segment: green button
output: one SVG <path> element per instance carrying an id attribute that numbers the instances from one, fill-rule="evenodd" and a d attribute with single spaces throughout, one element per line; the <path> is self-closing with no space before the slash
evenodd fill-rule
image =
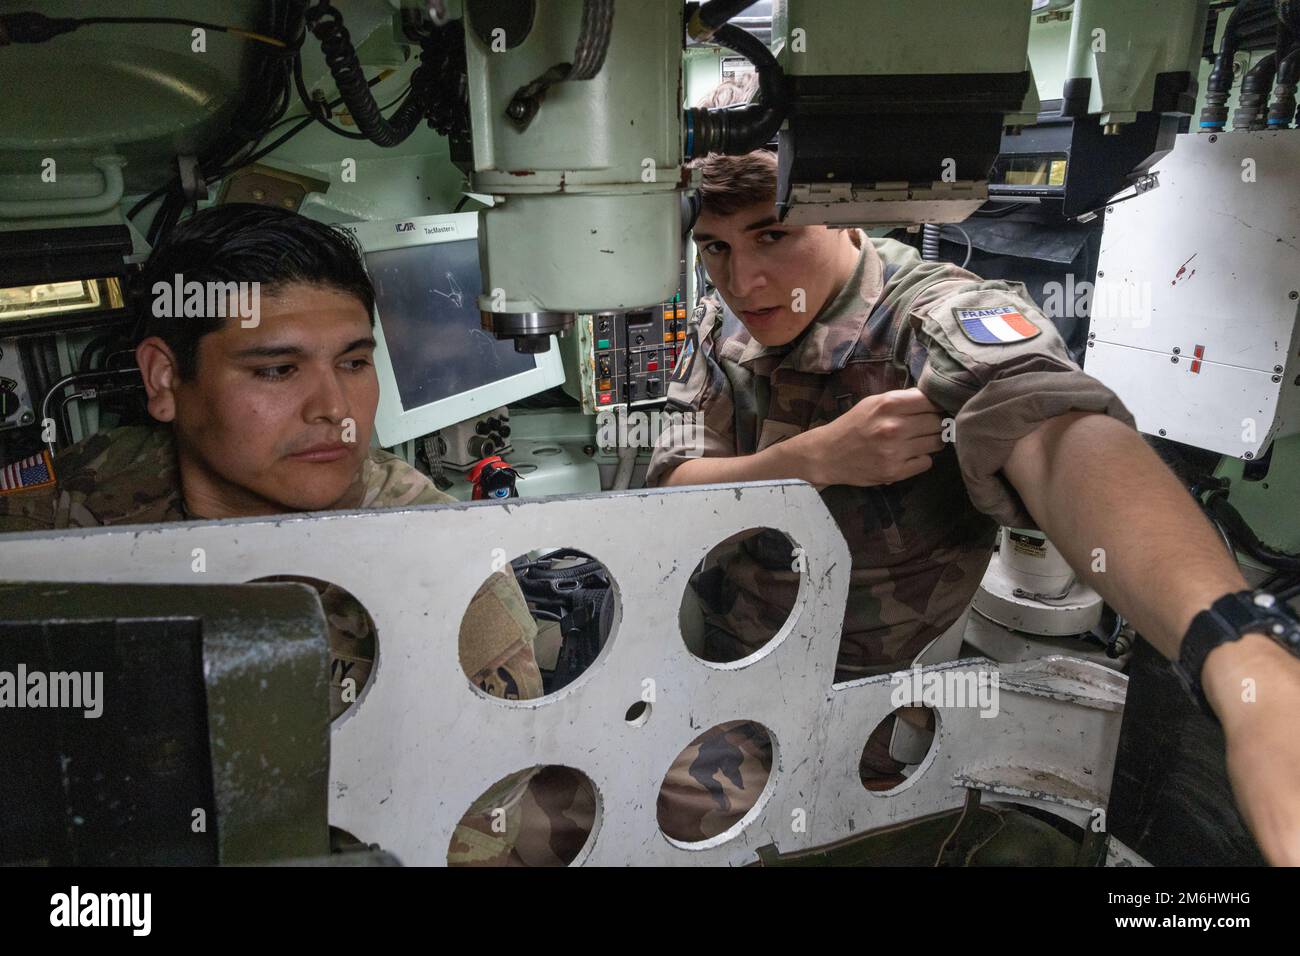
<path id="1" fill-rule="evenodd" d="M 610 340 L 606 339 L 599 339 L 596 344 L 598 349 L 606 349 L 610 348 Z"/>

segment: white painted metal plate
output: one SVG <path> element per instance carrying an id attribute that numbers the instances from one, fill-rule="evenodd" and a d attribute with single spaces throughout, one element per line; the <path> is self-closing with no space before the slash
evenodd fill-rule
<path id="1" fill-rule="evenodd" d="M 1296 292 L 1300 292 L 1300 130 L 1179 135 L 1174 150 L 1156 165 L 1160 187 L 1114 207 L 1107 217 L 1089 326 L 1097 344 L 1086 352 L 1085 369 L 1115 390 L 1134 414 L 1140 429 L 1229 455 L 1257 454 L 1270 437 L 1291 434 L 1299 428 L 1300 399 Z M 1254 440 L 1241 441 L 1242 419 L 1259 415 Z"/>
<path id="2" fill-rule="evenodd" d="M 1001 799 L 1042 805 L 1082 825 L 1107 800 L 1127 679 L 1097 665 L 1061 658 L 1002 666 L 998 714 L 985 719 L 975 707 L 937 707 L 936 745 L 908 781 L 891 794 L 868 793 L 858 780 L 858 760 L 869 732 L 899 703 L 889 675 L 842 685 L 832 683 L 850 566 L 845 542 L 814 488 L 799 482 L 765 482 L 725 488 L 718 486 L 208 523 L 187 523 L 6 536 L 0 578 L 55 581 L 241 582 L 272 574 L 307 575 L 340 584 L 366 605 L 378 628 L 378 662 L 355 707 L 332 725 L 330 821 L 368 842 L 377 842 L 407 864 L 442 864 L 456 821 L 488 786 L 511 772 L 541 764 L 569 765 L 586 773 L 598 789 L 597 827 L 576 861 L 597 864 L 744 864 L 769 843 L 783 852 L 823 845 L 862 831 L 963 805 L 962 778 L 996 789 L 1000 777 L 1044 770 L 1064 793 L 1021 794 L 1006 780 Z M 457 631 L 468 601 L 498 561 L 542 546 L 576 547 L 605 562 L 617 589 L 621 612 L 604 652 L 579 680 L 553 695 L 536 701 L 498 701 L 470 686 L 457 659 Z M 806 568 L 793 616 L 768 646 L 744 662 L 707 664 L 685 650 L 677 614 L 691 572 L 714 545 L 740 531 L 758 527 L 781 529 L 805 552 Z M 756 808 L 732 830 L 689 848 L 673 843 L 658 828 L 655 809 L 657 791 L 673 758 L 704 729 L 734 719 L 753 719 L 772 732 L 776 754 L 773 772 Z M 623 714 L 640 698 L 645 678 L 655 680 L 656 693 L 648 721 L 632 727 Z M 940 664 L 922 673 L 989 671 L 998 666 L 983 659 Z M 192 571 L 195 549 L 204 548 L 206 573 Z"/>
<path id="3" fill-rule="evenodd" d="M 1279 434 L 1278 398 L 1281 385 L 1270 382 L 1272 375 L 1254 369 L 1204 362 L 1197 373 L 1190 373 L 1191 362 L 1181 360 L 1173 364 L 1167 354 L 1100 341 L 1088 351 L 1085 368 L 1119 395 L 1136 419 L 1138 430 L 1238 458 L 1254 458 Z"/>

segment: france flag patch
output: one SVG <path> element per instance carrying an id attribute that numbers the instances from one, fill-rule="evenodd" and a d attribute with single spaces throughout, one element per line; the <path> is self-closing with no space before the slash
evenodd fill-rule
<path id="1" fill-rule="evenodd" d="M 1041 329 L 1025 318 L 1014 306 L 983 309 L 953 309 L 954 314 L 967 338 L 976 343 L 990 345 L 1008 344 L 1030 340 L 1040 334 Z"/>

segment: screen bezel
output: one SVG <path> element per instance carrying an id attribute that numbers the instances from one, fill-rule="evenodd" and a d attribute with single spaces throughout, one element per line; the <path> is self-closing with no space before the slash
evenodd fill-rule
<path id="1" fill-rule="evenodd" d="M 480 415 L 563 383 L 565 375 L 556 337 L 551 335 L 551 349 L 535 356 L 534 368 L 452 396 L 409 409 L 403 405 L 383 328 L 383 318 L 376 303 L 374 318 L 375 364 L 380 387 L 380 394 L 375 419 L 375 431 L 381 447 L 391 447 Z M 342 223 L 337 225 L 356 238 L 364 253 L 381 252 L 410 247 L 478 239 L 478 213 L 454 213 L 400 219 Z"/>

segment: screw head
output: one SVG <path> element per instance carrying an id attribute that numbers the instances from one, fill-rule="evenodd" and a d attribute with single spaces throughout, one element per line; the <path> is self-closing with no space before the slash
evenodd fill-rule
<path id="1" fill-rule="evenodd" d="M 1279 365 L 1275 365 L 1273 369 L 1274 373 L 1279 373 L 1283 372 L 1283 366 Z"/>
<path id="2" fill-rule="evenodd" d="M 1246 452 L 1243 457 L 1247 460 L 1250 460 L 1254 458 L 1253 452 Z"/>
<path id="3" fill-rule="evenodd" d="M 1300 291 L 1292 290 L 1289 294 L 1289 299 L 1292 300 L 1300 299 Z"/>
<path id="4" fill-rule="evenodd" d="M 1273 375 L 1270 380 L 1274 383 L 1279 383 L 1281 380 L 1281 375 Z"/>
<path id="5" fill-rule="evenodd" d="M 1172 350 L 1173 354 L 1177 355 L 1182 353 L 1180 347 L 1174 347 Z"/>
<path id="6" fill-rule="evenodd" d="M 1216 143 L 1218 139 L 1217 134 L 1212 134 L 1209 138 L 1209 143 Z M 1235 73 L 1235 67 L 1234 70 Z"/>
<path id="7" fill-rule="evenodd" d="M 1158 430 L 1158 434 L 1161 436 L 1165 436 L 1167 434 L 1165 429 L 1162 428 Z"/>
<path id="8" fill-rule="evenodd" d="M 1099 270 L 1097 274 L 1099 278 L 1100 278 L 1104 277 L 1105 273 L 1104 272 Z"/>
<path id="9" fill-rule="evenodd" d="M 1176 356 L 1171 356 L 1171 363 L 1176 364 L 1179 362 L 1179 358 Z"/>

